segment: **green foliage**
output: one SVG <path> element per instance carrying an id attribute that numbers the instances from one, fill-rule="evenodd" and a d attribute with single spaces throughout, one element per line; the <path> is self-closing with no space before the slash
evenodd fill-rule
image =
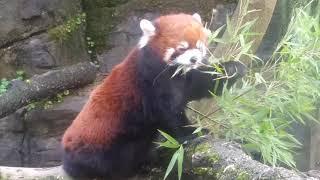
<path id="1" fill-rule="evenodd" d="M 95 43 L 92 39 L 92 38 L 88 36 L 89 37 L 86 37 L 87 46 L 88 52 L 91 56 L 93 52 L 94 52 L 95 48 Z"/>
<path id="2" fill-rule="evenodd" d="M 25 80 L 26 76 L 25 72 L 23 70 L 20 70 L 16 71 L 16 79 L 23 80 Z"/>
<path id="3" fill-rule="evenodd" d="M 86 25 L 86 34 L 90 39 L 90 40 L 86 42 L 93 41 L 95 44 L 95 48 L 89 49 L 94 52 L 97 51 L 97 52 L 101 52 L 105 49 L 111 48 L 111 47 L 108 41 L 108 36 L 114 27 L 117 22 L 115 18 L 115 8 L 111 7 L 100 6 L 94 1 L 88 0 L 87 3 L 92 4 L 92 9 L 91 6 L 86 6 L 86 4 L 84 4 L 86 13 L 87 15 L 86 20 L 87 18 Z"/>
<path id="4" fill-rule="evenodd" d="M 4 93 L 6 92 L 10 82 L 5 78 L 2 78 L 0 81 L 0 96 Z"/>
<path id="5" fill-rule="evenodd" d="M 209 38 L 209 43 L 220 43 L 225 44 L 225 48 L 223 54 L 219 58 L 212 56 L 210 58 L 210 63 L 217 63 L 225 61 L 235 60 L 239 61 L 239 60 L 247 57 L 253 59 L 259 59 L 258 57 L 252 54 L 251 50 L 253 43 L 253 37 L 259 34 L 253 33 L 252 34 L 251 30 L 257 19 L 244 23 L 246 16 L 259 10 L 248 10 L 249 0 L 240 0 L 239 2 L 241 7 L 238 18 L 236 22 L 231 22 L 230 18 L 227 16 L 226 27 L 223 26 L 219 28 L 214 32 L 212 34 Z M 221 38 L 218 36 L 223 29 L 225 29 L 225 35 Z"/>
<path id="6" fill-rule="evenodd" d="M 27 110 L 29 111 L 38 107 L 41 108 L 48 109 L 52 107 L 55 103 L 59 103 L 62 102 L 64 97 L 69 95 L 70 93 L 70 91 L 68 90 L 66 90 L 62 92 L 57 94 L 53 97 L 39 101 L 33 102 L 27 105 Z"/>
<path id="7" fill-rule="evenodd" d="M 297 123 L 304 124 L 306 120 L 318 121 L 314 116 L 314 112 L 319 104 L 320 96 L 320 23 L 320 16 L 319 11 L 312 17 L 306 10 L 300 8 L 295 11 L 291 22 L 289 25 L 287 33 L 279 45 L 273 57 L 262 69 L 256 70 L 251 69 L 246 78 L 243 79 L 243 82 L 229 91 L 225 91 L 221 97 L 216 97 L 217 104 L 220 108 L 214 115 L 215 119 L 210 124 L 222 123 L 221 135 L 229 139 L 242 142 L 245 149 L 249 152 L 257 152 L 261 153 L 263 161 L 274 166 L 283 163 L 291 167 L 296 166 L 293 157 L 294 150 L 301 145 L 289 131 L 291 127 L 292 123 Z M 255 56 L 250 54 L 250 49 L 251 43 L 245 40 L 250 31 L 251 21 L 245 25 L 229 27 L 230 24 L 227 25 L 227 33 L 234 34 L 223 40 L 218 39 L 219 42 L 232 43 L 230 50 L 219 60 L 240 59 L 246 56 L 252 59 L 257 59 Z M 319 0 L 317 6 L 319 7 Z"/>
<path id="8" fill-rule="evenodd" d="M 7 80 L 7 78 L 2 78 L 0 81 L 0 96 L 7 91 L 8 88 L 10 83 L 10 80 Z M 25 72 L 21 70 L 17 70 L 19 71 L 16 71 L 16 78 L 14 79 L 25 80 L 26 76 Z"/>
<path id="9" fill-rule="evenodd" d="M 166 133 L 162 131 L 158 130 L 160 133 L 166 140 L 165 142 L 158 142 L 159 146 L 171 149 L 177 149 L 173 155 L 167 168 L 164 178 L 164 180 L 166 179 L 172 170 L 175 164 L 177 163 L 178 173 L 178 179 L 180 180 L 182 175 L 183 162 L 184 154 L 184 150 L 183 145 L 178 143 L 173 137 Z"/>
<path id="10" fill-rule="evenodd" d="M 49 30 L 49 36 L 54 39 L 62 42 L 68 40 L 74 32 L 78 30 L 81 26 L 82 24 L 86 22 L 86 14 L 84 13 L 79 13 L 73 17 L 69 18 L 65 23 Z"/>

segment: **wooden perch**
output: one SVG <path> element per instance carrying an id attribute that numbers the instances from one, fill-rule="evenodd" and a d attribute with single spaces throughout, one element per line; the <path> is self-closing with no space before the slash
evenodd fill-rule
<path id="1" fill-rule="evenodd" d="M 191 141 L 185 148 L 186 149 L 184 161 L 184 167 L 185 169 L 183 179 L 191 179 L 195 180 L 200 179 L 208 179 L 206 180 L 217 179 L 227 180 L 234 179 L 267 179 L 306 180 L 314 180 L 319 178 L 312 177 L 305 174 L 283 168 L 273 168 L 254 160 L 243 152 L 240 148 L 239 144 L 228 142 L 221 140 L 214 140 L 209 136 L 207 137 L 202 137 Z M 0 180 L 27 180 L 36 179 L 40 180 L 44 179 L 57 180 L 73 180 L 62 170 L 61 166 L 49 168 L 29 168 L 7 167 L 0 167 Z M 129 178 L 129 180 L 163 179 L 163 172 L 159 177 L 159 172 L 150 172 L 149 176 L 143 175 L 138 175 L 132 178 Z M 168 157 L 164 159 L 171 159 Z"/>
<path id="2" fill-rule="evenodd" d="M 40 75 L 36 75 L 27 82 L 16 80 L 12 81 L 12 86 L 7 92 L 0 96 L 0 118 L 4 117 L 9 114 L 14 112 L 18 109 L 24 106 L 33 101 L 39 100 L 48 97 L 52 96 L 63 90 L 75 88 L 83 86 L 93 82 L 96 76 L 97 70 L 94 64 L 88 62 L 84 62 L 64 68 L 60 70 L 53 70 L 46 73 Z"/>

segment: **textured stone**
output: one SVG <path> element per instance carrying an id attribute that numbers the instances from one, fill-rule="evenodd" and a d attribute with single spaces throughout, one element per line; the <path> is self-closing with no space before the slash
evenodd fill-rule
<path id="1" fill-rule="evenodd" d="M 57 67 L 71 64 L 88 59 L 84 37 L 84 32 L 82 28 L 72 34 L 72 37 L 66 42 L 58 42 L 48 38 L 47 31 L 51 28 L 64 23 L 68 19 L 81 12 L 81 0 L 0 0 L 0 78 L 11 78 L 15 76 L 15 72 L 22 69 L 26 71 L 28 76 L 42 73 Z"/>
<path id="2" fill-rule="evenodd" d="M 89 58 L 86 51 L 85 43 L 82 36 L 82 31 L 77 33 L 73 34 L 73 38 L 67 42 L 58 42 L 50 39 L 46 33 L 40 35 L 34 36 L 23 41 L 18 42 L 13 45 L 9 47 L 4 49 L 0 49 L 0 63 L 5 67 L 4 71 L 0 71 L 0 77 L 6 77 L 15 73 L 15 69 L 22 69 L 30 76 L 43 73 L 53 68 L 56 68 L 61 66 L 75 64 L 75 63 L 88 60 Z"/>
<path id="3" fill-rule="evenodd" d="M 21 166 L 23 165 L 22 156 L 22 149 L 21 149 L 24 137 L 24 135 L 23 110 L 18 110 L 17 112 L 7 117 L 0 119 L 0 165 L 17 166 Z"/>
<path id="4" fill-rule="evenodd" d="M 0 47 L 6 46 L 9 44 L 25 38 L 30 36 L 35 33 L 46 30 L 50 27 L 62 22 L 63 20 L 81 10 L 80 0 L 0 0 Z"/>
<path id="5" fill-rule="evenodd" d="M 88 94 L 83 96 L 71 96 L 65 97 L 62 103 L 55 104 L 52 108 L 46 109 L 37 109 L 27 112 L 24 108 L 5 118 L 0 119 L 0 165 L 15 166 L 24 166 L 41 167 L 57 165 L 61 163 L 61 149 L 60 142 L 62 134 L 81 109 L 88 98 Z"/>

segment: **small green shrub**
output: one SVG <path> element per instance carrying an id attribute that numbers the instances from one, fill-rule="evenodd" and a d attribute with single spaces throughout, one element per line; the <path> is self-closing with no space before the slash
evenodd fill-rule
<path id="1" fill-rule="evenodd" d="M 23 70 L 20 70 L 16 71 L 16 79 L 23 80 L 25 80 L 26 76 L 25 72 Z"/>
<path id="2" fill-rule="evenodd" d="M 11 81 L 6 78 L 2 78 L 0 81 L 0 96 L 7 91 L 8 88 L 10 83 L 10 82 Z M 21 70 L 17 70 L 19 71 L 16 71 L 16 77 L 13 79 L 25 80 L 26 76 L 25 72 Z"/>
<path id="3" fill-rule="evenodd" d="M 62 92 L 57 94 L 53 97 L 45 99 L 39 101 L 33 102 L 27 105 L 27 110 L 29 111 L 38 107 L 40 108 L 47 109 L 51 108 L 54 104 L 62 102 L 64 97 L 69 95 L 70 93 L 70 91 L 68 90 L 66 90 Z"/>
<path id="4" fill-rule="evenodd" d="M 5 78 L 2 78 L 0 81 L 0 96 L 4 93 L 6 92 L 10 82 Z"/>
<path id="5" fill-rule="evenodd" d="M 68 40 L 74 32 L 78 30 L 81 26 L 82 24 L 86 22 L 86 14 L 84 13 L 79 13 L 73 17 L 69 18 L 64 24 L 60 25 L 49 30 L 49 36 L 53 39 L 60 41 L 60 42 Z"/>

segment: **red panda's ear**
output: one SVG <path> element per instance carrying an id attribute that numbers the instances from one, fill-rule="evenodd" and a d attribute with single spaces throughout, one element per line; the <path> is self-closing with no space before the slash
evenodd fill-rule
<path id="1" fill-rule="evenodd" d="M 199 23 L 203 23 L 202 22 L 200 15 L 197 13 L 195 13 L 192 15 L 194 19 L 198 21 Z"/>
<path id="2" fill-rule="evenodd" d="M 142 19 L 140 22 L 140 27 L 143 32 L 143 36 L 151 36 L 155 34 L 155 31 L 156 29 L 152 23 L 152 22 L 149 21 L 145 19 Z"/>
<path id="3" fill-rule="evenodd" d="M 148 42 L 151 36 L 155 35 L 156 28 L 155 27 L 152 23 L 152 22 L 149 21 L 145 19 L 142 19 L 140 22 L 140 27 L 143 32 L 143 34 L 138 44 L 139 48 L 142 48 L 147 45 Z"/>

